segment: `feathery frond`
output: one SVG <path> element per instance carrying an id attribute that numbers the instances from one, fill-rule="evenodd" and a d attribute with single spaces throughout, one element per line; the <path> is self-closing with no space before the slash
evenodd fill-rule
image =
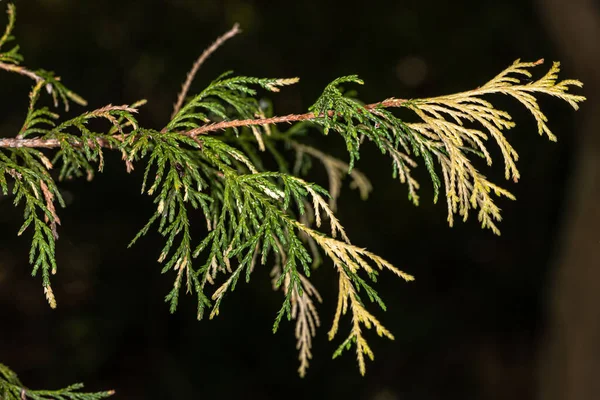
<path id="1" fill-rule="evenodd" d="M 56 308 L 56 301 L 50 283 L 50 274 L 55 275 L 57 268 L 55 257 L 55 242 L 58 238 L 57 225 L 60 225 L 60 220 L 56 212 L 54 203 L 56 199 L 63 208 L 64 202 L 58 189 L 48 171 L 52 163 L 37 149 L 10 149 L 7 155 L 4 150 L 0 152 L 0 184 L 3 194 L 7 195 L 9 191 L 6 178 L 10 177 L 14 183 L 12 188 L 13 202 L 15 206 L 24 204 L 24 222 L 19 230 L 18 235 L 22 235 L 28 227 L 33 226 L 33 237 L 28 261 L 33 265 L 33 277 L 41 268 L 44 292 L 49 304 L 52 308 Z"/>
<path id="2" fill-rule="evenodd" d="M 4 400 L 23 400 L 25 399 L 38 400 L 97 400 L 106 398 L 113 395 L 115 391 L 94 392 L 80 392 L 84 385 L 80 383 L 74 384 L 62 389 L 54 390 L 34 390 L 26 388 L 21 382 L 16 374 L 5 365 L 0 364 L 0 398 Z"/>
<path id="3" fill-rule="evenodd" d="M 19 65 L 24 60 L 23 56 L 19 53 L 19 46 L 17 45 L 6 51 L 2 51 L 2 46 L 15 39 L 12 35 L 16 19 L 16 9 L 14 5 L 9 3 L 7 7 L 7 13 L 9 18 L 4 33 L 0 38 L 0 68 L 12 72 L 27 76 L 35 81 L 44 85 L 46 90 L 52 97 L 54 106 L 57 107 L 60 99 L 65 107 L 65 111 L 69 111 L 69 100 L 81 105 L 87 105 L 86 101 L 81 97 L 67 88 L 61 83 L 60 78 L 55 76 L 53 72 L 41 69 L 34 71 Z"/>
<path id="4" fill-rule="evenodd" d="M 436 198 L 440 184 L 439 179 L 433 168 L 432 153 L 425 147 L 411 140 L 413 133 L 405 122 L 395 116 L 384 108 L 398 105 L 405 102 L 391 99 L 367 108 L 364 104 L 353 98 L 345 96 L 339 85 L 345 83 L 357 83 L 362 85 L 363 81 L 354 75 L 336 79 L 328 85 L 321 96 L 309 109 L 316 117 L 312 122 L 323 126 L 323 131 L 326 135 L 330 130 L 334 130 L 344 138 L 350 158 L 348 172 L 352 171 L 355 162 L 360 156 L 360 147 L 365 139 L 374 143 L 383 154 L 389 154 L 393 161 L 393 173 L 394 177 L 398 176 L 403 183 L 407 181 L 409 188 L 409 198 L 416 206 L 419 199 L 416 192 L 419 186 L 415 179 L 411 175 L 409 169 L 417 165 L 408 154 L 411 150 L 417 156 L 422 156 L 433 181 Z"/>
<path id="5" fill-rule="evenodd" d="M 517 60 L 508 68 L 480 88 L 456 94 L 412 101 L 403 105 L 415 112 L 422 122 L 408 124 L 411 130 L 420 134 L 416 138 L 434 154 L 441 167 L 444 180 L 448 210 L 448 222 L 452 226 L 454 214 L 459 214 L 466 221 L 470 209 L 479 210 L 478 218 L 483 228 L 489 228 L 496 234 L 500 233 L 494 221 L 501 221 L 500 210 L 495 203 L 491 193 L 513 199 L 513 194 L 491 182 L 473 166 L 469 156 L 474 154 L 485 159 L 488 165 L 492 165 L 492 159 L 484 143 L 489 137 L 493 138 L 499 147 L 503 156 L 505 167 L 505 178 L 517 182 L 520 176 L 516 163 L 518 155 L 502 132 L 516 126 L 507 112 L 497 109 L 488 101 L 480 98 L 485 95 L 494 94 L 508 95 L 516 99 L 527 108 L 535 118 L 540 135 L 545 133 L 550 140 L 556 141 L 555 137 L 546 124 L 547 118 L 539 107 L 535 94 L 547 94 L 565 101 L 576 110 L 585 97 L 568 93 L 569 86 L 582 87 L 581 81 L 573 80 L 556 81 L 560 63 L 554 63 L 548 72 L 540 79 L 525 84 L 520 79 L 533 77 L 529 69 L 542 64 L 543 60 L 528 63 Z"/>
<path id="6" fill-rule="evenodd" d="M 278 92 L 280 87 L 290 85 L 298 82 L 298 78 L 277 79 L 236 76 L 227 78 L 233 73 L 231 71 L 223 74 L 213 81 L 208 87 L 188 101 L 174 116 L 162 131 L 191 130 L 209 122 L 214 122 L 215 117 L 219 120 L 229 120 L 233 118 L 248 119 L 263 117 L 258 101 L 253 97 L 257 91 L 249 86 L 258 86 L 272 92 Z M 262 134 L 256 126 L 251 126 L 252 131 L 256 138 L 260 148 L 264 151 L 264 145 L 262 139 Z M 268 134 L 268 127 L 263 131 Z M 238 130 L 234 127 L 236 134 Z"/>
<path id="7" fill-rule="evenodd" d="M 9 3 L 7 7 L 8 21 L 3 34 L 0 38 L 0 62 L 3 62 L 11 64 L 18 65 L 23 59 L 22 55 L 19 54 L 19 46 L 15 45 L 14 47 L 7 51 L 2 51 L 2 47 L 7 43 L 16 39 L 12 35 L 12 31 L 13 31 L 16 19 L 16 9 L 13 4 Z"/>
<path id="8" fill-rule="evenodd" d="M 104 149 L 119 150 L 129 173 L 137 162 L 146 164 L 140 191 L 152 197 L 156 210 L 131 242 L 130 247 L 154 227 L 165 241 L 157 256 L 163 273 L 172 271 L 175 276 L 172 290 L 165 296 L 172 313 L 177 308 L 182 287 L 196 295 L 198 320 L 208 311 L 210 318 L 217 316 L 226 294 L 234 290 L 242 275 L 247 283 L 255 269 L 273 259 L 273 288 L 284 293 L 283 303 L 276 315 L 272 331 L 277 331 L 284 317 L 296 322 L 295 332 L 301 376 L 305 374 L 311 358 L 312 340 L 321 322 L 314 303 L 322 300 L 309 278 L 321 259 L 321 253 L 331 260 L 337 272 L 339 288 L 337 306 L 329 334 L 330 341 L 337 335 L 343 315 L 352 314 L 351 329 L 334 354 L 334 358 L 354 345 L 360 373 L 366 372 L 366 359 L 375 357 L 365 338 L 365 330 L 373 328 L 379 336 L 394 337 L 366 307 L 366 298 L 386 311 L 386 306 L 372 285 L 380 271 L 386 270 L 408 282 L 415 279 L 379 256 L 352 244 L 334 213 L 345 175 L 365 199 L 373 188 L 366 176 L 354 168 L 364 143 L 371 142 L 392 161 L 392 176 L 407 184 L 409 201 L 419 204 L 419 184 L 412 174 L 420 158 L 431 178 L 436 202 L 443 184 L 450 226 L 457 214 L 465 220 L 476 209 L 482 226 L 498 234 L 499 209 L 492 194 L 514 199 L 512 193 L 491 182 L 475 168 L 471 158 L 477 156 L 493 164 L 486 142 L 491 137 L 502 151 L 506 179 L 518 180 L 517 153 L 503 134 L 515 125 L 509 113 L 495 108 L 485 97 L 499 93 L 513 97 L 534 116 L 539 134 L 556 141 L 536 96 L 551 95 L 576 108 L 586 98 L 568 92 L 570 88 L 583 86 L 578 80 L 558 80 L 559 64 L 555 62 L 544 76 L 534 81 L 530 70 L 542 63 L 517 61 L 480 88 L 446 96 L 407 100 L 393 98 L 367 105 L 340 87 L 347 84 L 364 84 L 355 74 L 338 78 L 329 84 L 307 113 L 276 117 L 257 97 L 257 87 L 272 92 L 297 82 L 299 78 L 273 79 L 223 74 L 186 101 L 191 82 L 201 64 L 221 44 L 239 31 L 236 26 L 220 38 L 197 59 L 183 86 L 170 121 L 161 131 L 139 126 L 134 115 L 145 101 L 119 106 L 108 105 L 59 123 L 59 116 L 38 102 L 43 89 L 51 95 L 55 107 L 62 103 L 67 111 L 71 102 L 84 105 L 86 101 L 65 87 L 53 72 L 23 68 L 18 46 L 4 50 L 11 39 L 16 15 L 14 6 L 8 5 L 8 23 L 0 41 L 0 70 L 17 73 L 33 80 L 28 112 L 21 130 L 12 138 L 0 138 L 0 190 L 14 196 L 14 206 L 24 206 L 24 220 L 19 236 L 29 229 L 33 234 L 29 260 L 35 276 L 41 269 L 43 289 L 51 307 L 57 307 L 49 276 L 56 273 L 55 245 L 61 221 L 55 208 L 65 205 L 50 170 L 60 163 L 59 180 L 85 176 L 89 180 L 104 167 Z M 0 364 L 0 397 L 13 398 L 92 400 L 107 397 L 111 392 L 87 394 L 76 392 L 77 385 L 55 392 L 25 390 L 12 372 Z M 308 127 L 318 127 L 325 134 L 335 132 L 343 138 L 349 155 L 348 163 L 302 142 Z M 329 191 L 304 179 L 315 159 L 324 166 L 329 182 Z M 393 107 L 411 111 L 417 121 L 405 121 L 392 112 Z M 91 131 L 90 121 L 98 119 L 109 122 L 104 132 Z M 295 123 L 287 132 L 279 132 L 272 124 Z M 195 214 L 200 214 L 205 233 L 195 228 Z M 297 162 L 291 167 L 285 151 L 295 152 Z M 270 171 L 265 161 L 270 156 L 276 163 L 275 171 Z M 317 231 L 325 221 L 329 224 L 329 234 Z M 45 153 L 55 150 L 52 162 Z"/>
<path id="9" fill-rule="evenodd" d="M 141 236 L 145 235 L 155 222 L 159 222 L 158 232 L 167 239 L 157 261 L 166 262 L 162 272 L 164 273 L 172 269 L 177 272 L 174 288 L 165 299 L 171 302 L 171 311 L 174 312 L 178 303 L 179 292 L 185 271 L 187 292 L 195 290 L 198 297 L 199 314 L 209 302 L 201 289 L 195 272 L 192 267 L 192 254 L 189 216 L 187 208 L 188 204 L 195 209 L 201 208 L 209 217 L 209 203 L 213 201 L 211 197 L 201 191 L 208 186 L 208 181 L 213 176 L 208 176 L 208 180 L 201 175 L 202 168 L 198 168 L 198 161 L 193 159 L 189 152 L 184 150 L 182 146 L 198 148 L 201 143 L 182 135 L 139 129 L 136 135 L 131 135 L 123 144 L 129 148 L 129 162 L 138 157 L 144 158 L 151 149 L 142 184 L 142 193 L 156 194 L 154 201 L 158 208 L 143 229 L 138 233 L 129 246 L 133 245 Z M 156 167 L 153 181 L 148 180 L 150 173 Z M 219 155 L 227 162 L 231 162 L 222 151 Z"/>
<path id="10" fill-rule="evenodd" d="M 480 97 L 492 94 L 508 95 L 518 100 L 535 117 L 539 134 L 546 134 L 550 140 L 557 140 L 546 124 L 547 118 L 540 109 L 535 94 L 545 94 L 564 100 L 576 110 L 585 97 L 568 93 L 570 86 L 582 87 L 582 83 L 576 80 L 556 81 L 560 63 L 554 63 L 548 72 L 540 79 L 524 84 L 520 78 L 532 78 L 529 69 L 542 64 L 543 60 L 528 63 L 517 60 L 500 74 L 477 89 L 450 95 L 423 99 L 403 100 L 391 98 L 371 105 L 365 106 L 354 99 L 345 96 L 338 86 L 343 83 L 364 83 L 355 76 L 339 78 L 328 85 L 322 95 L 310 109 L 317 117 L 312 121 L 323 126 L 325 135 L 332 128 L 345 139 L 350 157 L 350 170 L 359 156 L 360 146 L 364 138 L 374 142 L 383 154 L 389 154 L 393 161 L 394 175 L 408 184 L 409 199 L 418 204 L 418 183 L 411 175 L 411 169 L 417 165 L 410 155 L 422 158 L 433 182 L 435 203 L 438 197 L 441 181 L 436 170 L 434 159 L 441 168 L 448 208 L 448 222 L 452 226 L 455 213 L 467 220 L 470 209 L 479 210 L 478 218 L 484 228 L 488 228 L 497 234 L 501 233 L 495 223 L 501 220 L 500 210 L 490 193 L 515 199 L 511 193 L 490 181 L 474 167 L 469 156 L 475 155 L 484 158 L 489 166 L 493 162 L 484 142 L 491 136 L 500 148 L 504 158 L 506 179 L 518 180 L 520 176 L 515 163 L 519 157 L 502 132 L 515 126 L 508 112 L 496 109 L 493 104 Z M 387 108 L 399 107 L 411 109 L 422 122 L 406 122 L 393 115 Z"/>
<path id="11" fill-rule="evenodd" d="M 309 366 L 309 362 L 312 357 L 312 340 L 316 335 L 316 330 L 321 324 L 317 310 L 313 300 L 315 299 L 321 304 L 322 298 L 317 290 L 307 278 L 301 275 L 300 277 L 304 290 L 301 295 L 296 289 L 292 293 L 291 301 L 292 307 L 291 314 L 291 318 L 296 320 L 295 335 L 297 342 L 296 348 L 299 352 L 298 358 L 300 362 L 298 370 L 300 377 L 304 377 Z M 277 260 L 271 272 L 273 287 L 277 289 L 277 283 L 281 279 L 282 267 L 286 262 L 285 255 L 285 251 L 279 246 L 280 251 L 277 254 Z M 290 286 L 290 277 L 286 276 L 283 281 L 283 285 L 279 286 L 284 293 L 288 293 Z"/>
<path id="12" fill-rule="evenodd" d="M 379 270 L 387 270 L 408 282 L 414 280 L 414 277 L 398 269 L 388 262 L 372 253 L 348 243 L 329 238 L 315 231 L 297 223 L 298 228 L 311 236 L 325 253 L 333 262 L 339 274 L 339 286 L 338 303 L 332 327 L 329 332 L 329 339 L 333 339 L 338 331 L 341 316 L 346 314 L 349 305 L 352 316 L 353 327 L 348 337 L 338 348 L 334 354 L 334 358 L 340 355 L 344 349 L 349 349 L 352 344 L 356 344 L 356 353 L 360 371 L 364 376 L 366 369 L 364 357 L 365 353 L 370 359 L 374 358 L 373 353 L 368 345 L 361 328 L 361 324 L 368 329 L 374 327 L 379 336 L 385 336 L 393 340 L 393 335 L 367 310 L 359 296 L 360 289 L 364 291 L 371 302 L 375 302 L 385 311 L 386 307 L 383 301 L 372 287 L 358 274 L 361 270 L 365 272 L 371 281 L 375 282 Z M 375 268 L 370 264 L 374 264 Z"/>
<path id="13" fill-rule="evenodd" d="M 57 273 L 57 265 L 55 255 L 55 243 L 58 238 L 58 227 L 61 223 L 57 213 L 55 203 L 65 206 L 59 190 L 50 172 L 58 161 L 63 161 L 59 175 L 60 179 L 81 175 L 81 169 L 85 170 L 89 180 L 93 177 L 94 169 L 90 163 L 98 162 L 100 171 L 103 166 L 103 147 L 120 147 L 120 141 L 112 136 L 96 133 L 89 130 L 86 125 L 91 119 L 102 118 L 109 121 L 113 128 L 123 134 L 120 119 L 125 119 L 137 130 L 137 124 L 132 114 L 138 111 L 134 108 L 123 106 L 107 106 L 81 115 L 61 123 L 57 124 L 58 114 L 51 111 L 47 107 L 38 105 L 41 91 L 45 89 L 53 97 L 54 107 L 58 106 L 59 99 L 68 111 L 70 101 L 85 105 L 85 100 L 65 87 L 53 73 L 45 70 L 32 71 L 18 65 L 23 59 L 16 46 L 6 52 L 0 52 L 0 69 L 18 73 L 32 78 L 35 82 L 29 94 L 29 105 L 23 125 L 16 136 L 16 140 L 55 140 L 59 149 L 52 162 L 42 151 L 32 148 L 10 148 L 0 151 L 0 186 L 3 193 L 14 195 L 14 206 L 24 205 L 24 222 L 17 235 L 21 235 L 31 226 L 33 231 L 29 260 L 33 267 L 32 275 L 36 275 L 41 268 L 44 295 L 51 307 L 55 308 L 57 303 L 50 282 L 50 276 Z M 4 33 L 0 39 L 0 51 L 5 44 L 13 39 L 12 32 L 15 23 L 16 13 L 13 4 L 8 4 L 9 20 Z M 11 178 L 14 183 L 10 191 L 6 178 Z M 69 132 L 73 130 L 79 131 L 79 135 Z"/>

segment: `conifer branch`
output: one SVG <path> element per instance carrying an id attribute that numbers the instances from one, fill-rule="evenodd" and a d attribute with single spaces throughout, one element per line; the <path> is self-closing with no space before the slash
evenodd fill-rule
<path id="1" fill-rule="evenodd" d="M 113 390 L 91 393 L 93 392 L 80 392 L 84 385 L 80 383 L 74 384 L 62 389 L 54 390 L 33 390 L 25 387 L 16 374 L 11 369 L 0 363 L 0 399 L 5 400 L 99 400 L 109 397 L 115 394 Z"/>
<path id="2" fill-rule="evenodd" d="M 183 136 L 188 136 L 193 138 L 199 135 L 204 135 L 209 133 L 231 129 L 269 125 L 307 121 L 313 121 L 324 117 L 324 114 L 315 115 L 312 113 L 305 113 L 301 114 L 292 114 L 284 116 L 280 116 L 264 118 L 254 118 L 224 121 L 208 124 L 201 127 L 178 133 Z M 28 139 L 0 138 L 0 148 L 56 148 L 61 146 L 55 139 L 40 139 L 42 138 Z M 409 100 L 399 99 L 389 99 L 381 102 L 365 105 L 364 108 L 368 110 L 374 109 L 380 107 L 397 107 Z M 123 141 L 127 140 L 128 135 L 114 135 L 114 138 Z M 99 145 L 104 147 L 111 148 L 110 144 L 100 140 Z M 332 116 L 334 112 L 331 111 L 326 114 Z"/>
<path id="3" fill-rule="evenodd" d="M 312 359 L 312 340 L 316 335 L 316 330 L 321 324 L 317 309 L 313 300 L 315 299 L 322 304 L 322 299 L 318 291 L 306 277 L 300 276 L 305 293 L 300 294 L 298 290 L 293 290 L 291 302 L 292 306 L 291 318 L 296 320 L 295 336 L 297 340 L 296 348 L 299 352 L 298 358 L 300 362 L 298 372 L 301 377 L 305 376 L 308 368 L 310 359 Z M 282 246 L 278 244 L 279 251 L 277 260 L 271 272 L 272 282 L 274 289 L 278 289 L 277 283 L 281 278 L 283 267 L 287 261 L 285 257 L 285 251 Z M 284 277 L 283 284 L 280 288 L 287 294 L 290 287 L 291 277 L 288 275 Z"/>
<path id="4" fill-rule="evenodd" d="M 385 305 L 371 284 L 383 269 L 409 282 L 414 278 L 380 257 L 352 243 L 334 212 L 343 177 L 347 174 L 364 199 L 372 189 L 368 179 L 354 168 L 364 144 L 370 142 L 391 159 L 393 175 L 408 186 L 408 198 L 417 206 L 419 184 L 412 174 L 420 157 L 431 178 L 436 202 L 442 188 L 447 201 L 448 221 L 451 226 L 457 213 L 465 220 L 474 209 L 482 226 L 499 234 L 496 224 L 501 218 L 500 209 L 491 193 L 513 199 L 513 194 L 488 180 L 474 165 L 471 157 L 478 156 L 491 166 L 492 158 L 485 142 L 492 137 L 502 152 L 506 179 L 518 180 L 517 153 L 503 134 L 514 125 L 509 114 L 481 97 L 497 94 L 512 96 L 534 116 L 539 133 L 555 140 L 535 96 L 543 94 L 555 97 L 576 108 L 586 98 L 568 92 L 571 86 L 582 87 L 578 80 L 558 81 L 559 64 L 555 62 L 543 77 L 533 81 L 530 70 L 542 63 L 517 61 L 480 88 L 455 94 L 421 99 L 390 99 L 366 105 L 342 89 L 343 84 L 364 84 L 356 75 L 340 77 L 331 82 L 306 113 L 276 116 L 261 106 L 256 97 L 258 87 L 270 92 L 298 82 L 298 78 L 260 78 L 223 74 L 198 93 L 186 99 L 192 81 L 200 66 L 220 45 L 240 31 L 237 25 L 218 39 L 196 60 L 181 89 L 170 121 L 161 130 L 141 127 L 134 117 L 143 102 L 120 106 L 107 105 L 59 123 L 59 115 L 38 103 L 44 87 L 57 107 L 60 101 L 67 110 L 71 101 L 84 105 L 86 101 L 65 87 L 52 72 L 22 68 L 18 45 L 5 52 L 1 47 L 11 40 L 15 16 L 14 6 L 8 5 L 8 25 L 0 40 L 0 69 L 24 75 L 34 80 L 25 121 L 16 136 L 0 139 L 0 188 L 4 195 L 14 195 L 14 206 L 24 206 L 24 222 L 18 234 L 30 229 L 33 234 L 29 259 L 34 275 L 41 269 L 43 290 L 51 307 L 57 307 L 49 277 L 57 272 L 55 248 L 60 220 L 56 205 L 65 206 L 51 169 L 59 167 L 58 180 L 84 176 L 89 180 L 104 167 L 103 149 L 120 151 L 128 173 L 137 162 L 145 164 L 140 193 L 151 196 L 156 208 L 129 245 L 133 245 L 154 228 L 165 240 L 157 256 L 163 272 L 174 274 L 173 288 L 165 297 L 172 313 L 177 309 L 181 288 L 197 297 L 197 317 L 216 317 L 228 292 L 233 291 L 242 275 L 248 283 L 255 268 L 275 258 L 273 287 L 284 292 L 284 301 L 274 320 L 273 331 L 277 331 L 283 318 L 295 319 L 301 376 L 305 374 L 311 355 L 312 339 L 320 322 L 314 303 L 321 298 L 308 279 L 324 253 L 338 272 L 338 303 L 328 338 L 333 339 L 339 330 L 342 317 L 349 312 L 352 317 L 350 332 L 333 356 L 354 345 L 361 375 L 366 371 L 365 357 L 374 358 L 363 331 L 374 327 L 379 336 L 394 337 L 366 307 L 361 295 L 385 309 Z M 338 134 L 345 142 L 350 162 L 346 163 L 301 142 L 297 133 L 310 127 Z M 307 158 L 321 161 L 329 177 L 329 191 L 298 177 L 307 169 Z M 287 160 L 276 147 L 277 140 L 296 153 L 296 165 L 290 173 Z M 201 214 L 207 232 L 200 238 L 194 236 L 192 227 L 194 210 Z M 272 154 L 280 170 L 266 170 L 259 154 Z M 87 125 L 94 119 L 104 120 L 108 127 L 102 132 L 93 132 Z M 391 112 L 398 108 L 411 111 L 416 121 L 405 121 Z M 73 386 L 55 396 L 59 398 L 95 398 L 69 394 Z M 287 132 L 279 133 L 274 125 L 295 123 Z M 0 375 L 0 393 L 11 378 L 5 373 L 5 380 Z M 41 149 L 57 149 L 52 160 Z M 328 235 L 317 230 L 327 221 L 329 225 Z M 52 398 L 49 392 L 40 393 L 38 399 Z"/>

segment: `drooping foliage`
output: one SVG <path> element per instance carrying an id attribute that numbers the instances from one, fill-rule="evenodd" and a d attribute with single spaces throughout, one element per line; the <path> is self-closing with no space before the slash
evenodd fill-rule
<path id="1" fill-rule="evenodd" d="M 29 389 L 23 384 L 15 373 L 5 365 L 0 364 L 0 398 L 4 400 L 22 400 L 26 399 L 37 400 L 97 400 L 106 398 L 113 395 L 115 391 L 109 391 L 89 393 L 79 391 L 85 386 L 80 383 L 71 385 L 62 389 L 54 390 L 33 390 Z"/>
<path id="2" fill-rule="evenodd" d="M 128 171 L 140 164 L 145 170 L 140 192 L 152 198 L 156 209 L 129 245 L 154 230 L 164 238 L 164 245 L 156 255 L 164 273 L 173 274 L 174 286 L 165 298 L 174 313 L 183 290 L 197 297 L 197 318 L 217 316 L 226 294 L 234 290 L 242 277 L 248 283 L 255 269 L 270 265 L 274 289 L 283 292 L 283 304 L 274 319 L 273 332 L 284 319 L 295 320 L 301 375 L 305 375 L 311 356 L 311 342 L 321 322 L 316 305 L 322 298 L 309 279 L 321 262 L 337 271 L 339 287 L 337 306 L 328 338 L 335 338 L 344 315 L 351 314 L 351 328 L 333 357 L 354 346 L 361 375 L 366 371 L 365 357 L 374 358 L 363 331 L 373 328 L 379 336 L 394 337 L 368 309 L 371 302 L 386 310 L 386 305 L 373 287 L 379 273 L 386 270 L 409 282 L 414 278 L 378 256 L 352 244 L 334 213 L 344 177 L 365 199 L 373 188 L 365 175 L 355 168 L 363 146 L 370 142 L 392 161 L 392 176 L 407 184 L 409 201 L 419 204 L 418 185 L 411 171 L 422 163 L 431 177 L 436 202 L 440 192 L 446 199 L 450 226 L 457 214 L 466 221 L 470 211 L 477 212 L 481 225 L 497 233 L 501 214 L 493 195 L 514 198 L 507 190 L 490 181 L 473 165 L 473 156 L 493 164 L 485 142 L 491 138 L 501 149 L 507 179 L 518 180 L 517 154 L 503 133 L 515 125 L 506 111 L 496 109 L 486 96 L 497 94 L 511 96 L 531 111 L 540 132 L 555 140 L 535 96 L 546 94 L 567 102 L 576 109 L 584 97 L 568 93 L 570 86 L 582 86 L 578 80 L 558 81 L 559 64 L 555 62 L 545 76 L 533 81 L 531 70 L 543 62 L 515 62 L 493 79 L 476 89 L 451 95 L 411 100 L 392 98 L 367 105 L 343 90 L 343 85 L 364 84 L 356 75 L 333 80 L 305 114 L 275 117 L 269 105 L 258 100 L 258 88 L 271 92 L 298 82 L 298 78 L 266 79 L 223 74 L 196 95 L 186 96 L 193 75 L 207 56 L 206 51 L 195 65 L 183 88 L 170 121 L 160 130 L 139 126 L 135 116 L 145 101 L 119 106 L 108 105 L 59 123 L 59 116 L 40 102 L 45 89 L 56 107 L 60 100 L 67 109 L 71 101 L 85 106 L 85 101 L 62 84 L 62 80 L 50 72 L 23 68 L 18 46 L 6 50 L 15 22 L 15 7 L 9 4 L 7 29 L 0 39 L 0 69 L 32 78 L 29 107 L 23 126 L 14 138 L 0 138 L 0 186 L 4 194 L 14 196 L 14 205 L 24 209 L 24 223 L 18 234 L 32 231 L 30 259 L 34 276 L 41 270 L 43 289 L 51 307 L 58 306 L 49 280 L 58 270 L 54 249 L 60 223 L 57 206 L 64 207 L 59 188 L 61 180 L 85 176 L 89 180 L 104 167 L 103 151 L 119 151 Z M 347 146 L 348 163 L 304 143 L 304 136 L 318 132 L 339 134 Z M 26 392 L 30 398 L 100 398 L 108 394 L 72 394 L 73 386 L 62 392 Z M 16 399 L 22 385 L 7 368 L 0 377 L 0 390 Z M 329 179 L 328 190 L 309 182 L 310 167 L 316 161 L 324 167 Z M 87 127 L 92 119 L 103 119 L 107 123 L 105 131 L 95 132 Z M 394 112 L 395 107 L 413 112 L 414 118 L 400 119 Z M 211 46 L 213 50 L 238 31 L 235 27 Z M 274 159 L 279 170 L 265 169 L 265 158 Z M 203 235 L 193 234 L 192 225 L 205 227 Z M 276 123 L 294 123 L 285 131 L 279 131 Z"/>

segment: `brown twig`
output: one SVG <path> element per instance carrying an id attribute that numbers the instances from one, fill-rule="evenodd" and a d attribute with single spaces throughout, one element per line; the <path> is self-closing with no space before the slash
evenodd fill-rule
<path id="1" fill-rule="evenodd" d="M 0 141 L 0 148 L 56 148 L 60 147 L 60 143 L 58 139 L 45 139 L 37 138 L 29 139 L 7 138 L 2 138 Z M 110 148 L 111 147 L 105 140 L 98 139 L 98 141 L 102 147 Z"/>
<path id="2" fill-rule="evenodd" d="M 323 117 L 322 114 L 315 117 L 314 113 L 305 113 L 303 114 L 293 114 L 268 118 L 263 118 L 240 120 L 225 121 L 209 124 L 182 133 L 180 134 L 194 138 L 199 135 L 235 127 L 245 127 L 269 124 L 290 123 L 295 122 L 312 120 Z M 60 142 L 56 139 L 46 139 L 36 138 L 28 139 L 6 138 L 0 138 L 0 148 L 56 148 L 60 147 Z M 381 102 L 369 104 L 364 106 L 365 110 L 370 110 L 380 107 L 388 108 L 391 107 L 399 107 L 408 100 L 391 98 Z M 101 139 L 97 139 L 97 144 L 107 148 L 112 148 L 108 142 Z M 114 135 L 112 136 L 122 141 L 127 138 L 128 134 Z M 332 116 L 334 111 L 329 111 L 328 115 Z"/>
<path id="3" fill-rule="evenodd" d="M 183 84 L 174 107 L 171 119 L 178 113 L 182 106 L 192 82 L 200 67 L 212 53 L 214 53 L 224 42 L 241 32 L 239 28 L 239 24 L 236 23 L 229 31 L 216 39 L 214 43 L 203 52 L 195 62 L 192 68 L 188 73 L 185 81 Z"/>
<path id="4" fill-rule="evenodd" d="M 10 72 L 14 72 L 28 77 L 36 81 L 37 82 L 41 81 L 44 79 L 42 77 L 27 69 L 21 66 L 0 62 L 0 69 L 2 69 Z"/>
<path id="5" fill-rule="evenodd" d="M 284 123 L 289 123 L 315 119 L 323 116 L 324 115 L 315 116 L 314 113 L 305 113 L 303 114 L 293 114 L 285 116 L 278 116 L 269 118 L 226 121 L 205 125 L 191 130 L 185 133 L 187 135 L 193 137 L 202 134 L 235 127 L 240 127 L 256 125 L 266 125 Z M 399 107 L 408 100 L 400 99 L 390 98 L 381 102 L 369 104 L 363 107 L 367 110 L 371 110 L 378 107 Z M 329 111 L 327 115 L 333 116 L 334 111 Z"/>

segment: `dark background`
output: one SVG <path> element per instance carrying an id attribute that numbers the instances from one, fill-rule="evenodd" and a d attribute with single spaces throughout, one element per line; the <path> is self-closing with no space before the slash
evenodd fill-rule
<path id="1" fill-rule="evenodd" d="M 314 342 L 314 356 L 306 379 L 298 378 L 293 324 L 286 322 L 275 336 L 270 329 L 282 298 L 270 289 L 268 269 L 256 270 L 250 285 L 241 285 L 226 300 L 217 319 L 196 321 L 194 297 L 183 297 L 177 314 L 171 315 L 163 299 L 173 282 L 173 274 L 161 275 L 157 258 L 161 239 L 154 233 L 129 250 L 125 246 L 152 213 L 151 198 L 140 195 L 141 166 L 127 176 L 118 155 L 109 155 L 105 171 L 93 180 L 60 183 L 69 207 L 59 212 L 62 222 L 57 252 L 59 271 L 52 283 L 60 306 L 54 312 L 45 304 L 39 277 L 31 279 L 27 258 L 29 236 L 16 237 L 22 213 L 12 207 L 10 198 L 0 196 L 0 361 L 12 367 L 31 388 L 54 388 L 83 380 L 89 390 L 116 389 L 118 398 L 337 398 L 391 400 L 398 399 L 530 399 L 537 396 L 544 379 L 538 365 L 551 325 L 554 276 L 562 253 L 570 194 L 582 188 L 573 184 L 579 115 L 561 101 L 543 98 L 541 104 L 559 141 L 555 144 L 537 135 L 534 121 L 518 103 L 496 100 L 512 114 L 518 126 L 506 134 L 520 155 L 521 183 L 504 182 L 501 161 L 482 171 L 515 194 L 518 201 L 498 200 L 504 214 L 500 237 L 479 228 L 475 213 L 467 223 L 448 228 L 444 200 L 432 205 L 431 187 L 423 165 L 416 172 L 422 186 L 422 204 L 417 208 L 408 203 L 406 187 L 392 179 L 390 162 L 368 147 L 356 166 L 368 175 L 376 189 L 366 202 L 345 186 L 337 213 L 354 243 L 375 252 L 418 278 L 409 285 L 385 273 L 377 285 L 389 311 L 375 313 L 397 338 L 392 342 L 367 332 L 376 357 L 360 378 L 352 350 L 336 361 L 330 358 L 351 323 L 347 317 L 333 343 L 326 340 L 335 307 L 337 278 L 327 262 L 312 276 L 325 301 L 319 310 L 323 324 Z M 252 76 L 302 78 L 299 84 L 271 97 L 277 114 L 305 112 L 329 81 L 341 75 L 357 74 L 367 82 L 358 90 L 362 101 L 373 102 L 394 96 L 404 98 L 432 96 L 475 88 L 518 59 L 548 61 L 538 72 L 543 75 L 553 60 L 564 60 L 562 78 L 586 78 L 554 40 L 540 10 L 542 2 L 515 0 L 326 2 L 322 1 L 115 1 L 18 0 L 16 35 L 27 66 L 57 71 L 66 85 L 88 99 L 90 108 L 149 99 L 138 118 L 145 126 L 159 128 L 165 125 L 186 72 L 203 48 L 238 21 L 244 32 L 226 44 L 203 65 L 193 87 L 197 90 L 225 70 Z M 0 135 L 13 136 L 25 116 L 30 82 L 22 76 L 1 74 Z M 345 159 L 344 143 L 337 137 L 322 138 L 315 131 L 309 142 Z M 317 165 L 313 179 L 325 183 Z"/>

